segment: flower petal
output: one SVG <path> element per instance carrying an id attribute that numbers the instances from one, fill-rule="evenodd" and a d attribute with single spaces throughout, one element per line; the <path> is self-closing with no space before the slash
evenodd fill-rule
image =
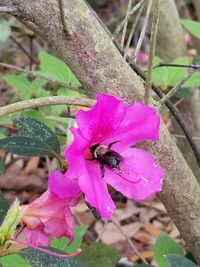
<path id="1" fill-rule="evenodd" d="M 70 209 L 68 207 L 64 207 L 65 213 L 64 211 L 63 216 L 65 216 L 65 219 L 56 218 L 56 217 L 46 221 L 47 222 L 44 222 L 46 232 L 53 236 L 57 238 L 60 238 L 64 236 L 71 240 L 73 239 L 74 235 L 73 228 L 74 230 L 74 220 L 71 213 Z"/>
<path id="2" fill-rule="evenodd" d="M 92 162 L 89 161 L 85 164 L 87 164 L 87 172 L 83 173 L 79 178 L 79 185 L 81 189 L 85 195 L 85 201 L 87 202 L 93 207 L 97 208 L 97 209 L 100 213 L 104 219 L 110 219 L 115 209 L 115 206 L 108 192 L 107 186 L 106 183 L 102 177 L 102 176 L 99 163 L 98 163 L 94 161 Z"/>
<path id="3" fill-rule="evenodd" d="M 164 177 L 164 171 L 162 167 L 158 164 L 156 162 L 155 158 L 148 152 L 139 149 L 135 149 L 129 148 L 121 154 L 123 158 L 123 160 L 120 165 L 121 169 L 121 173 L 116 170 L 106 167 L 105 176 L 104 178 L 107 183 L 111 185 L 117 190 L 129 198 L 136 200 L 143 200 L 158 192 L 162 190 L 162 180 Z"/>
<path id="4" fill-rule="evenodd" d="M 126 107 L 126 114 L 123 121 L 120 125 L 119 129 L 114 133 L 112 137 L 108 138 L 104 144 L 107 145 L 114 141 L 119 141 L 115 146 L 116 151 L 120 152 L 137 143 L 144 140 L 158 140 L 159 138 L 158 132 L 159 132 L 160 121 L 160 117 L 155 108 L 153 108 L 143 103 L 135 103 L 131 104 Z"/>
<path id="5" fill-rule="evenodd" d="M 80 188 L 78 184 L 78 180 L 74 178 L 70 178 L 73 176 L 69 175 L 70 172 L 68 171 L 64 174 L 56 170 L 55 170 L 51 172 L 51 173 L 48 180 L 48 185 L 52 193 L 53 193 L 58 197 L 62 199 L 69 198 L 73 198 L 78 196 L 81 192 Z"/>
<path id="6" fill-rule="evenodd" d="M 65 157 L 69 163 L 70 167 L 70 173 L 71 177 L 77 178 L 84 170 L 84 158 L 83 154 L 85 150 L 86 150 L 90 147 L 90 143 L 84 138 L 82 136 L 80 130 L 73 127 L 70 128 L 70 129 L 74 136 L 74 140 L 73 140 L 72 144 L 69 145 L 65 151 Z"/>
<path id="7" fill-rule="evenodd" d="M 76 120 L 83 137 L 91 141 L 91 144 L 101 143 L 103 140 L 112 135 L 119 126 L 125 115 L 125 105 L 123 104 L 123 100 L 117 98 L 111 95 L 103 94 L 97 94 L 97 102 L 89 111 L 80 110 L 76 116 Z"/>
<path id="8" fill-rule="evenodd" d="M 26 239 L 27 243 L 29 243 L 36 246 L 48 246 L 49 244 L 49 238 L 48 234 L 46 234 L 43 228 L 44 228 L 43 226 L 39 226 L 31 230 L 26 227 L 23 231 L 23 233 Z"/>

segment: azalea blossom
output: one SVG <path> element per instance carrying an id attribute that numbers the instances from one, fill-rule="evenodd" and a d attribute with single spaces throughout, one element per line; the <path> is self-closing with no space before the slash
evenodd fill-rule
<path id="1" fill-rule="evenodd" d="M 124 104 L 123 100 L 107 94 L 98 94 L 96 103 L 89 111 L 80 110 L 76 117 L 78 128 L 72 127 L 70 129 L 74 136 L 74 141 L 65 149 L 65 157 L 69 164 L 69 169 L 65 174 L 58 171 L 54 171 L 49 178 L 49 186 L 52 192 L 61 198 L 74 197 L 83 192 L 86 200 L 91 206 L 96 208 L 105 219 L 109 219 L 113 214 L 115 207 L 107 188 L 107 183 L 127 197 L 134 200 L 143 200 L 162 190 L 162 180 L 164 177 L 164 170 L 157 162 L 154 156 L 148 152 L 134 147 L 135 144 L 144 140 L 159 140 L 159 134 L 160 117 L 155 109 L 143 103 L 136 102 L 128 105 Z"/>
<path id="2" fill-rule="evenodd" d="M 35 246 L 48 246 L 50 237 L 60 238 L 63 237 L 67 237 L 72 242 L 74 235 L 74 220 L 71 213 L 69 206 L 73 206 L 78 203 L 76 199 L 68 199 L 66 198 L 60 199 L 48 189 L 38 198 L 30 204 L 21 206 L 22 215 L 21 224 L 25 224 L 25 229 L 23 230 L 27 243 L 31 244 Z"/>

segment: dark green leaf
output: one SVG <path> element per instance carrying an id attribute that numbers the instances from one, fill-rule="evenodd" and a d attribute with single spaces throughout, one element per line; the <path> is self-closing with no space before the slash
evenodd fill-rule
<path id="1" fill-rule="evenodd" d="M 5 165 L 5 159 L 0 157 L 0 175 L 4 174 L 6 166 Z"/>
<path id="2" fill-rule="evenodd" d="M 7 201 L 4 197 L 1 191 L 0 192 L 0 225 L 1 225 L 6 215 L 9 208 L 8 202 Z"/>
<path id="3" fill-rule="evenodd" d="M 193 58 L 192 63 L 193 64 L 199 64 L 200 60 L 200 53 L 199 53 Z"/>
<path id="4" fill-rule="evenodd" d="M 146 264 L 138 264 L 134 265 L 134 267 L 154 267 L 152 265 Z"/>
<path id="5" fill-rule="evenodd" d="M 8 21 L 5 20 L 1 18 L 0 21 L 0 42 L 5 42 L 9 37 L 11 33 L 11 29 Z"/>
<path id="6" fill-rule="evenodd" d="M 167 260 L 166 256 L 170 254 L 184 256 L 183 250 L 182 249 L 179 244 L 169 237 L 170 236 L 164 235 L 160 235 L 158 238 L 154 247 L 154 255 L 157 262 L 160 266 L 164 267 L 168 267 L 170 266 Z"/>
<path id="7" fill-rule="evenodd" d="M 14 254 L 10 254 L 12 255 L 3 256 L 5 257 L 0 258 L 0 263 L 1 263 L 3 267 L 31 267 L 31 265 L 27 263 L 26 262 L 20 255 Z"/>
<path id="8" fill-rule="evenodd" d="M 181 256 L 173 255 L 169 255 L 167 256 L 167 260 L 168 262 L 170 267 L 197 267 L 197 265 L 196 265 L 191 261 L 185 257 Z"/>
<path id="9" fill-rule="evenodd" d="M 23 136 L 14 136 L 3 139 L 0 139 L 0 148 L 5 150 L 8 152 L 13 153 L 18 155 L 29 156 L 42 156 L 53 155 L 53 150 L 46 144 L 39 139 L 35 138 L 31 138 Z"/>
<path id="10" fill-rule="evenodd" d="M 19 133 L 18 134 L 22 136 L 32 138 L 36 138 L 38 139 L 47 146 L 51 148 L 58 154 L 60 154 L 60 147 L 56 134 L 49 128 L 44 124 L 41 122 L 29 117 L 23 116 L 19 116 L 14 119 L 14 125 L 19 129 Z"/>
<path id="11" fill-rule="evenodd" d="M 68 244 L 68 239 L 64 237 L 63 237 L 59 239 L 54 239 L 51 244 L 51 247 L 58 249 L 67 253 L 74 253 L 80 247 L 82 242 L 83 236 L 87 230 L 88 226 L 83 225 L 75 228 L 74 236 L 74 240 L 73 241 L 70 245 L 71 246 L 66 246 L 67 242 Z"/>
<path id="12" fill-rule="evenodd" d="M 71 258 L 67 259 L 59 257 L 57 257 L 47 254 L 31 248 L 24 248 L 20 253 L 20 254 L 28 263 L 32 265 L 32 267 L 77 267 L 86 267 L 86 265 L 85 265 L 76 258 Z M 58 250 L 48 248 L 44 248 L 53 251 L 60 254 L 64 254 L 64 253 Z"/>
<path id="13" fill-rule="evenodd" d="M 103 267 L 101 266 L 111 267 L 115 266 L 118 261 L 120 257 L 118 251 L 114 248 L 110 246 L 104 244 L 98 243 L 94 243 L 87 245 L 88 244 L 84 244 L 82 247 L 82 253 L 77 257 L 89 267 Z"/>
<path id="14" fill-rule="evenodd" d="M 193 262 L 193 263 L 197 264 L 197 263 L 192 253 L 191 252 L 187 252 L 185 255 L 185 257 Z"/>
<path id="15" fill-rule="evenodd" d="M 182 19 L 181 21 L 184 27 L 193 35 L 198 38 L 200 38 L 200 22 L 195 21 L 187 19 Z"/>

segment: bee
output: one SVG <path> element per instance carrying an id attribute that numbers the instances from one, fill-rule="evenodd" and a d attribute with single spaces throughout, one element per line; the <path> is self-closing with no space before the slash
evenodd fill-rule
<path id="1" fill-rule="evenodd" d="M 105 165 L 111 168 L 120 170 L 120 163 L 123 159 L 121 155 L 115 151 L 110 149 L 116 143 L 120 141 L 116 141 L 111 143 L 107 146 L 106 146 L 99 144 L 92 145 L 90 148 L 90 151 L 92 155 L 92 158 L 87 160 L 95 160 L 100 163 L 100 167 L 102 175 L 102 179 L 103 178 L 105 174 L 105 170 L 104 165 Z"/>

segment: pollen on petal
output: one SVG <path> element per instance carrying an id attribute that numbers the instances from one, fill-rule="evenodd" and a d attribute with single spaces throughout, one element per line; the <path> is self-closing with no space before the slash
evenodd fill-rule
<path id="1" fill-rule="evenodd" d="M 147 183 L 148 183 L 148 180 L 145 176 L 141 176 L 141 179 Z"/>

